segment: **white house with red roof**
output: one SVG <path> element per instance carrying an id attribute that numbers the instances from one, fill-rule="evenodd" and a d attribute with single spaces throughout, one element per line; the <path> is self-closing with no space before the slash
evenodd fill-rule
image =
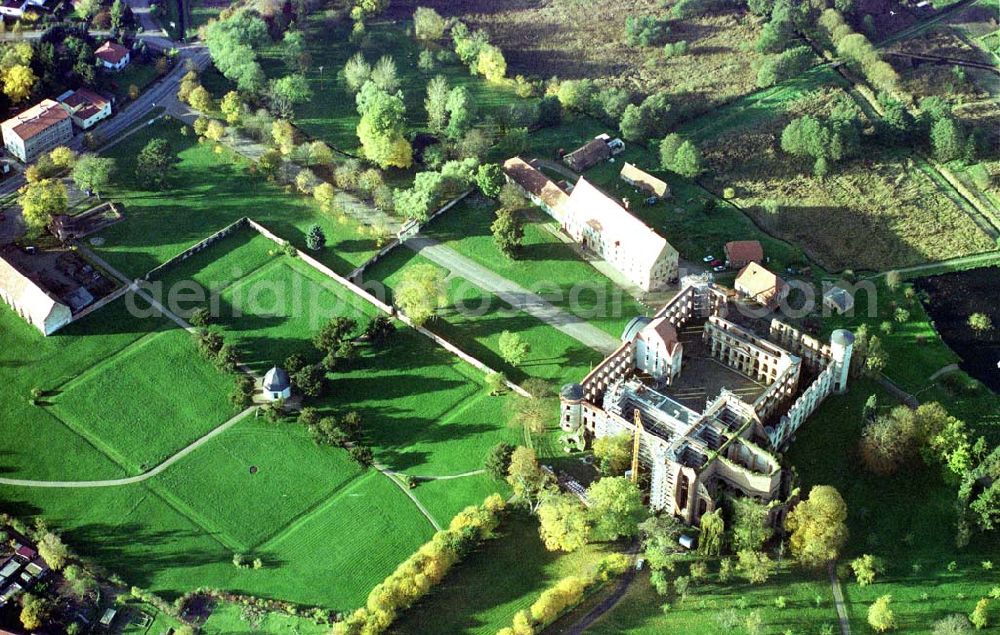
<path id="1" fill-rule="evenodd" d="M 95 56 L 98 62 L 104 69 L 117 72 L 125 68 L 130 63 L 130 52 L 128 48 L 120 44 L 109 40 L 100 46 L 95 52 Z"/>
<path id="2" fill-rule="evenodd" d="M 102 120 L 110 116 L 112 112 L 111 100 L 94 91 L 84 88 L 73 91 L 67 91 L 58 97 L 58 101 L 70 116 L 74 124 L 85 131 L 92 127 Z"/>
<path id="3" fill-rule="evenodd" d="M 647 374 L 662 384 L 671 385 L 680 372 L 683 359 L 683 345 L 679 340 L 676 328 L 663 316 L 650 321 L 639 331 L 634 340 L 634 353 L 635 369 Z"/>

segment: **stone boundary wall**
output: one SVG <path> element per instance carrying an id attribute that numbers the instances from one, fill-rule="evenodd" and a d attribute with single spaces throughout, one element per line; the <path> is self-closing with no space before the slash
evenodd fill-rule
<path id="1" fill-rule="evenodd" d="M 81 319 L 123 296 L 131 289 L 126 285 L 122 285 L 116 290 L 100 299 L 72 316 L 71 322 Z"/>
<path id="2" fill-rule="evenodd" d="M 356 268 L 349 274 L 348 279 L 352 281 L 358 280 L 364 273 L 368 267 L 376 263 L 396 248 L 403 245 L 405 241 L 403 241 L 397 236 L 388 243 L 368 260 Z M 475 189 L 468 189 L 442 206 L 430 215 L 427 220 L 417 226 L 417 234 L 423 226 L 450 209 L 473 193 Z"/>
<path id="3" fill-rule="evenodd" d="M 177 264 L 186 260 L 192 256 L 231 234 L 241 227 L 246 225 L 250 219 L 243 217 L 178 254 L 169 259 L 160 265 L 152 269 L 143 276 L 143 280 L 149 281 L 152 276 Z"/>
<path id="4" fill-rule="evenodd" d="M 381 311 L 394 317 L 432 340 L 465 362 L 485 373 L 496 372 L 491 367 L 468 354 L 438 335 L 421 326 L 415 325 L 410 318 L 393 307 L 382 302 L 346 278 L 336 273 L 312 257 L 296 248 L 296 255 L 304 262 L 314 269 L 343 287 L 358 297 L 371 304 Z M 251 227 L 265 237 L 282 246 L 290 244 L 269 230 L 252 219 L 244 219 Z M 508 388 L 520 395 L 526 397 L 532 396 L 526 391 L 512 382 L 506 381 Z"/>

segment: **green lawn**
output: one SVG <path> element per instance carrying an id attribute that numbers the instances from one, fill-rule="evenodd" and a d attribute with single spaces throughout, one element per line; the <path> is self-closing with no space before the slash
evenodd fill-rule
<path id="1" fill-rule="evenodd" d="M 303 427 L 293 424 L 273 424 L 260 417 L 243 421 L 225 434 L 215 438 L 182 464 L 171 468 L 155 481 L 154 488 L 164 497 L 212 532 L 220 540 L 233 546 L 234 551 L 249 553 L 259 544 L 274 536 L 295 519 L 308 512 L 355 479 L 363 470 L 342 450 L 331 450 L 317 446 Z M 255 505 L 253 501 L 268 501 L 266 506 Z"/>
<path id="2" fill-rule="evenodd" d="M 262 267 L 229 287 L 222 294 L 223 334 L 233 338 L 240 350 L 242 356 L 250 366 L 263 372 L 272 365 L 279 364 L 293 354 L 309 355 L 315 351 L 311 341 L 311 334 L 316 333 L 331 317 L 344 316 L 354 318 L 361 328 L 378 312 L 372 305 L 345 290 L 337 284 L 297 259 L 282 255 L 280 259 Z"/>
<path id="3" fill-rule="evenodd" d="M 675 632 L 696 635 L 712 635 L 728 631 L 743 634 L 743 620 L 752 613 L 757 613 L 765 624 L 764 633 L 783 633 L 788 632 L 818 634 L 824 626 L 835 627 L 837 620 L 830 587 L 826 577 L 807 574 L 785 566 L 765 584 L 754 586 L 739 580 L 720 585 L 714 575 L 716 568 L 713 563 L 709 580 L 702 584 L 692 586 L 686 599 L 670 601 L 670 608 L 662 610 L 667 598 L 659 596 L 649 582 L 648 572 L 641 573 L 615 608 L 586 631 L 595 635 L 650 635 Z M 565 619 L 553 628 L 553 633 L 563 633 L 569 625 Z M 784 598 L 784 609 L 778 606 L 779 597 Z M 578 612 L 573 612 L 572 617 L 579 617 Z"/>
<path id="4" fill-rule="evenodd" d="M 543 591 L 562 577 L 588 571 L 606 554 L 611 552 L 611 545 L 591 545 L 571 554 L 547 552 L 538 535 L 537 520 L 515 512 L 501 527 L 499 538 L 484 543 L 472 554 L 456 566 L 442 582 L 424 599 L 402 615 L 394 627 L 397 633 L 491 634 L 510 624 L 516 612 L 530 606 Z"/>
<path id="5" fill-rule="evenodd" d="M 542 295 L 561 308 L 571 311 L 616 337 L 620 336 L 626 324 L 635 316 L 651 314 L 651 310 L 631 297 L 584 260 L 574 249 L 557 238 L 547 227 L 556 228 L 555 222 L 541 212 L 532 213 L 525 227 L 524 243 L 516 260 L 504 256 L 493 242 L 490 226 L 495 218 L 496 202 L 477 195 L 466 199 L 425 227 L 423 233 L 444 243 L 466 257 L 524 287 Z"/>
<path id="6" fill-rule="evenodd" d="M 513 311 L 506 302 L 459 277 L 453 276 L 447 280 L 449 304 L 427 326 L 486 364 L 505 373 L 513 381 L 520 382 L 529 377 L 536 377 L 558 384 L 580 380 L 604 356 L 555 328 L 525 312 Z M 391 289 L 400 279 L 407 267 L 419 264 L 432 264 L 428 259 L 404 248 L 394 251 L 366 271 L 366 279 L 379 281 L 385 285 L 387 295 L 391 296 Z M 499 338 L 504 329 L 517 333 L 529 344 L 531 350 L 525 361 L 518 367 L 513 367 L 499 356 Z"/>
<path id="7" fill-rule="evenodd" d="M 1000 561 L 1000 543 L 995 536 L 979 536 L 965 549 L 955 548 L 955 486 L 944 483 L 938 472 L 919 463 L 890 477 L 876 476 L 858 468 L 857 446 L 862 425 L 861 411 L 868 394 L 878 394 L 883 409 L 894 405 L 889 397 L 870 382 L 858 381 L 847 396 L 831 398 L 803 427 L 787 455 L 788 462 L 795 466 L 805 488 L 815 484 L 830 484 L 838 488 L 848 505 L 851 536 L 844 559 L 870 552 L 884 558 L 888 566 L 887 573 L 872 586 L 862 588 L 850 581 L 846 589 L 852 621 L 857 627 L 865 623 L 868 605 L 878 596 L 891 592 L 902 632 L 930 633 L 929 623 L 952 612 L 970 613 L 975 602 L 997 584 L 996 575 L 981 568 L 983 560 Z M 957 570 L 948 572 L 948 563 L 957 562 Z"/>
<path id="8" fill-rule="evenodd" d="M 232 386 L 232 377 L 219 371 L 198 355 L 192 336 L 181 328 L 152 333 L 116 355 L 102 360 L 57 390 L 57 395 L 51 398 L 52 410 L 57 417 L 128 470 L 138 472 L 151 468 L 235 414 L 226 397 Z"/>
<path id="9" fill-rule="evenodd" d="M 145 64 L 137 61 L 133 61 L 120 72 L 107 74 L 107 80 L 111 86 L 111 90 L 119 104 L 127 104 L 130 98 L 129 94 L 130 86 L 135 85 L 141 93 L 146 87 L 157 79 L 157 72 L 154 64 Z"/>
<path id="10" fill-rule="evenodd" d="M 468 506 L 480 503 L 494 493 L 500 493 L 506 498 L 511 492 L 505 482 L 497 481 L 487 474 L 481 473 L 450 479 L 443 479 L 419 482 L 413 490 L 414 494 L 442 526 L 446 526 L 451 518 Z"/>
<path id="11" fill-rule="evenodd" d="M 162 120 L 113 147 L 108 153 L 119 162 L 110 198 L 123 202 L 125 219 L 101 233 L 105 244 L 98 250 L 110 263 L 130 276 L 139 277 L 183 250 L 243 216 L 250 216 L 300 248 L 305 245 L 305 233 L 312 224 L 320 224 L 328 238 L 326 247 L 316 257 L 338 272 L 348 272 L 375 253 L 374 240 L 362 234 L 360 226 L 350 218 L 343 222 L 321 213 L 313 200 L 290 193 L 247 173 L 245 161 L 231 157 L 227 152 L 215 153 L 212 144 L 198 144 L 192 133 L 182 134 L 180 125 L 174 121 Z M 134 158 L 149 140 L 157 137 L 167 139 L 178 158 L 171 172 L 169 189 L 163 191 L 148 189 L 139 182 L 134 170 Z"/>

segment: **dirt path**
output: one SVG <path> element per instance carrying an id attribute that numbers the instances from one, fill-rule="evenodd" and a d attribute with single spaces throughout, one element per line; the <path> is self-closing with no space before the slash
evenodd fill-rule
<path id="1" fill-rule="evenodd" d="M 139 483 L 158 475 L 215 437 L 225 432 L 234 426 L 256 409 L 256 406 L 251 406 L 193 442 L 150 470 L 139 475 L 124 478 L 100 480 L 66 481 L 53 481 L 22 479 L 0 478 L 0 485 L 40 488 L 67 488 L 76 489 L 121 486 Z"/>
<path id="2" fill-rule="evenodd" d="M 588 347 L 608 355 L 621 344 L 616 338 L 582 319 L 550 303 L 540 296 L 478 264 L 435 240 L 421 235 L 409 239 L 404 243 L 407 247 L 482 289 L 494 294 L 518 310 L 523 311 L 545 322 Z"/>
<path id="3" fill-rule="evenodd" d="M 901 274 L 919 273 L 925 271 L 940 269 L 945 272 L 954 267 L 964 267 L 973 268 L 977 266 L 986 266 L 994 264 L 1000 264 L 1000 252 L 995 251 L 969 256 L 964 256 L 941 261 L 897 269 L 895 271 Z M 868 279 L 873 279 L 885 276 L 889 272 L 885 271 L 865 277 Z"/>

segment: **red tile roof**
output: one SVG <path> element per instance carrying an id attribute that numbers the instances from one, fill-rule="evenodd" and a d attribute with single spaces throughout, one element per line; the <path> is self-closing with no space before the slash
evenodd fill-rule
<path id="1" fill-rule="evenodd" d="M 110 64 L 117 64 L 129 54 L 129 49 L 121 45 L 109 40 L 95 51 L 95 56 L 100 59 Z"/>
<path id="2" fill-rule="evenodd" d="M 751 262 L 761 263 L 764 257 L 763 248 L 760 242 L 755 240 L 744 240 L 727 242 L 724 248 L 726 259 L 732 263 L 737 263 L 741 265 Z"/>
<path id="3" fill-rule="evenodd" d="M 101 111 L 110 102 L 105 97 L 91 90 L 82 88 L 75 91 L 61 101 L 73 114 L 82 119 L 87 119 Z"/>
<path id="4" fill-rule="evenodd" d="M 70 115 L 58 103 L 50 99 L 46 99 L 41 102 L 4 122 L 2 127 L 13 132 L 25 142 L 63 120 L 67 119 Z"/>

